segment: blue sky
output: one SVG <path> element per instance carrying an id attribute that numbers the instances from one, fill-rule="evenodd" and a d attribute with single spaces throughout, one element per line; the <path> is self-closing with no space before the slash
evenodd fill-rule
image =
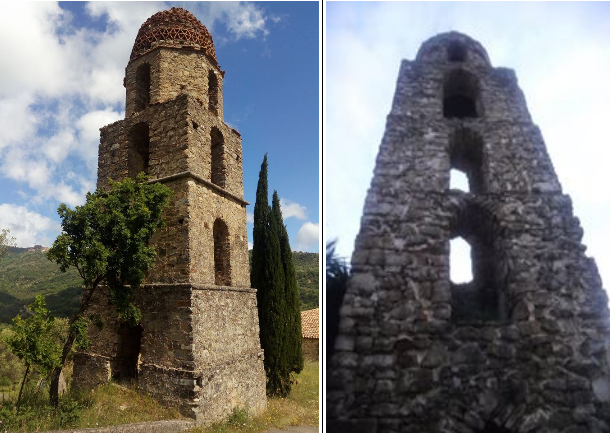
<path id="1" fill-rule="evenodd" d="M 131 49 L 140 25 L 155 12 L 181 5 L 197 16 L 213 35 L 219 65 L 226 73 L 223 81 L 225 121 L 242 134 L 245 200 L 250 201 L 248 230 L 251 241 L 253 211 L 258 174 L 264 154 L 268 153 L 270 194 L 277 188 L 293 250 L 317 252 L 319 247 L 319 4 L 315 2 L 90 2 L 12 2 L 4 5 L 0 21 L 0 41 L 3 47 L 3 60 L 0 64 L 0 228 L 9 228 L 19 246 L 50 245 L 60 230 L 56 209 L 61 202 L 74 206 L 83 203 L 86 192 L 95 188 L 100 127 L 124 117 L 125 92 L 122 82 Z"/>
<path id="2" fill-rule="evenodd" d="M 610 48 L 610 2 L 328 2 L 326 7 L 325 56 L 324 200 L 326 204 L 324 221 L 326 240 L 338 238 L 337 250 L 340 256 L 350 259 L 363 210 L 364 200 L 372 178 L 375 160 L 394 93 L 401 59 L 413 59 L 422 43 L 438 33 L 454 30 L 468 34 L 485 46 L 493 65 L 514 69 L 527 101 L 533 120 L 540 128 L 564 193 L 569 194 L 584 231 L 583 243 L 588 247 L 587 254 L 595 258 L 606 287 L 610 286 L 610 251 L 607 246 L 610 235 L 610 171 L 607 166 L 610 159 Z M 456 269 L 466 265 L 458 259 Z"/>

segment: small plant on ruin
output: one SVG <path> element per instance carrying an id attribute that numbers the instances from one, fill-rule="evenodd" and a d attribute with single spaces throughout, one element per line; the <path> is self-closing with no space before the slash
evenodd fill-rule
<path id="1" fill-rule="evenodd" d="M 28 308 L 32 315 L 24 320 L 19 314 L 13 320 L 13 331 L 6 339 L 7 345 L 16 356 L 23 361 L 26 367 L 21 384 L 16 406 L 18 414 L 25 383 L 32 368 L 36 368 L 41 374 L 48 375 L 55 367 L 59 366 L 60 361 L 61 347 L 59 342 L 60 338 L 54 325 L 54 317 L 50 316 L 49 312 L 45 307 L 44 296 L 39 294 Z"/>
<path id="2" fill-rule="evenodd" d="M 85 204 L 72 210 L 62 203 L 57 210 L 62 220 L 62 231 L 48 252 L 48 258 L 58 263 L 62 271 L 75 267 L 83 281 L 83 297 L 79 311 L 71 318 L 68 336 L 63 348 L 59 365 L 53 371 L 50 392 L 50 401 L 56 408 L 59 402 L 58 395 L 59 375 L 74 344 L 86 346 L 86 313 L 93 295 L 102 284 L 108 287 L 110 300 L 116 307 L 121 319 L 132 325 L 139 323 L 141 312 L 131 301 L 131 296 L 141 285 L 156 256 L 154 248 L 148 246 L 148 241 L 163 224 L 162 213 L 169 201 L 171 189 L 159 183 L 148 183 L 145 175 L 141 174 L 134 180 L 128 179 L 121 182 L 112 182 L 110 191 L 99 191 L 87 194 Z"/>

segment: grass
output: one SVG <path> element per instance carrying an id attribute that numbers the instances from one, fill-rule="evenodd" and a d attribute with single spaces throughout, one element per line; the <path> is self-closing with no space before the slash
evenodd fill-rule
<path id="1" fill-rule="evenodd" d="M 296 425 L 319 426 L 319 363 L 306 360 L 303 371 L 295 377 L 296 381 L 289 396 L 285 398 L 274 398 L 268 399 L 266 410 L 260 415 L 250 417 L 243 408 L 236 408 L 230 417 L 224 422 L 214 424 L 207 428 L 199 427 L 191 429 L 188 433 L 254 433 L 263 432 L 272 428 L 281 428 Z"/>
<path id="2" fill-rule="evenodd" d="M 113 383 L 108 383 L 90 392 L 80 394 L 76 393 L 69 393 L 61 398 L 59 408 L 56 414 L 48 404 L 48 392 L 37 392 L 31 387 L 24 396 L 20 412 L 17 416 L 13 402 L 0 403 L 0 416 L 1 426 L 11 432 L 26 432 L 56 429 L 97 427 L 169 419 L 180 419 L 180 415 L 176 409 L 164 407 L 150 397 L 133 389 L 117 385 Z"/>
<path id="3" fill-rule="evenodd" d="M 57 429 L 99 427 L 132 423 L 182 418 L 177 409 L 164 407 L 147 395 L 132 388 L 110 383 L 101 386 L 90 392 L 82 393 L 71 392 L 61 398 L 59 410 L 55 414 L 48 402 L 48 390 L 36 390 L 34 381 L 29 384 L 24 394 L 20 415 L 15 414 L 14 400 L 0 402 L 0 427 L 11 432 L 27 432 Z M 267 408 L 261 415 L 251 417 L 243 408 L 236 408 L 230 417 L 225 421 L 206 428 L 198 427 L 191 429 L 189 433 L 250 433 L 263 432 L 271 428 L 281 428 L 293 425 L 319 426 L 319 363 L 306 361 L 304 369 L 295 379 L 291 394 L 285 399 L 277 398 L 268 399 Z"/>

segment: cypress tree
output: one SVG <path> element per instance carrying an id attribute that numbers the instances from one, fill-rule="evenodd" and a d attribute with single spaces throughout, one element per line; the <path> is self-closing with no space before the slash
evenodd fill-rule
<path id="1" fill-rule="evenodd" d="M 264 364 L 267 377 L 267 394 L 271 396 L 286 396 L 290 391 L 290 366 L 285 354 L 286 304 L 284 293 L 284 270 L 282 266 L 278 224 L 271 214 L 271 208 L 268 203 L 267 170 L 267 155 L 265 155 L 259 176 L 254 213 L 254 221 L 251 284 L 253 288 L 257 289 L 257 302 L 258 306 L 261 346 L 264 351 Z"/>
<path id="2" fill-rule="evenodd" d="M 277 191 L 274 191 L 272 202 L 272 213 L 274 218 L 279 229 L 279 241 L 281 250 L 282 262 L 285 277 L 284 292 L 287 316 L 286 321 L 285 342 L 286 346 L 285 353 L 290 371 L 298 373 L 303 369 L 302 336 L 300 304 L 296 275 L 292 253 L 286 228 L 284 224 Z"/>

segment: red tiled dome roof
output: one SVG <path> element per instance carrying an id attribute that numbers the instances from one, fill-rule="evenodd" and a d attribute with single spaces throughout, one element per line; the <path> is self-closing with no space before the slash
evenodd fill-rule
<path id="1" fill-rule="evenodd" d="M 193 14 L 182 8 L 174 8 L 156 13 L 146 20 L 139 29 L 130 57 L 131 61 L 150 51 L 154 42 L 158 46 L 178 48 L 200 51 L 204 53 L 216 67 L 218 67 L 213 40 L 211 34 L 206 28 Z"/>

